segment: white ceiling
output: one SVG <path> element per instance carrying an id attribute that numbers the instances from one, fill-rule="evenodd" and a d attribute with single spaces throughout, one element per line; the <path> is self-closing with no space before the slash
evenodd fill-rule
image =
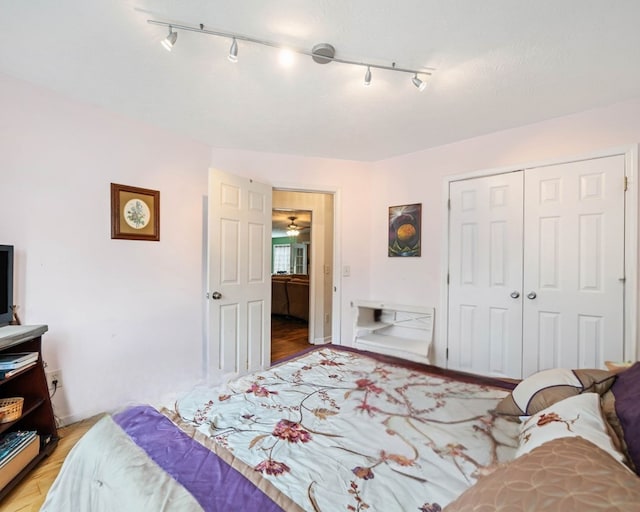
<path id="1" fill-rule="evenodd" d="M 640 96 L 640 1 L 636 0 L 319 0 L 55 0 L 0 0 L 0 72 L 51 88 L 67 96 L 137 118 L 218 147 L 373 161 L 625 100 Z M 275 49 L 240 42 L 238 64 L 226 60 L 230 40 L 181 31 L 173 53 L 166 52 L 160 45 L 167 29 L 147 24 L 149 18 L 243 34 L 310 50 L 315 43 L 328 42 L 336 47 L 336 57 L 411 68 L 437 68 L 423 94 L 410 84 L 410 75 L 373 69 L 372 86 L 363 87 L 364 68 L 334 63 L 319 65 L 301 54 L 290 69 L 280 67 Z"/>

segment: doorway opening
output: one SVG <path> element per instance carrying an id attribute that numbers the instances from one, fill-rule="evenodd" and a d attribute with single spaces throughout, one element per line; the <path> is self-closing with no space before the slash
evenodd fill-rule
<path id="1" fill-rule="evenodd" d="M 271 357 L 273 362 L 309 347 L 309 317 L 310 295 L 309 262 L 312 222 L 312 211 L 286 208 L 273 208 L 272 213 L 271 306 Z"/>
<path id="2" fill-rule="evenodd" d="M 272 199 L 272 259 L 271 278 L 272 282 L 271 331 L 271 359 L 272 363 L 307 348 L 311 345 L 327 343 L 331 341 L 333 289 L 333 194 L 273 189 Z"/>

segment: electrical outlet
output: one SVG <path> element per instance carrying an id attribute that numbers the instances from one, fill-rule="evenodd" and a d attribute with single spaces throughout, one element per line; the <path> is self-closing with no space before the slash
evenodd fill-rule
<path id="1" fill-rule="evenodd" d="M 58 389 L 62 387 L 61 371 L 59 370 L 52 371 L 46 372 L 47 382 L 48 388 L 53 391 L 54 389 Z M 54 387 L 54 381 L 57 381 L 57 385 Z"/>

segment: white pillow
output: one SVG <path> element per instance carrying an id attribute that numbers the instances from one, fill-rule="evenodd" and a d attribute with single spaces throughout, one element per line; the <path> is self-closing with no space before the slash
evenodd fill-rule
<path id="1" fill-rule="evenodd" d="M 516 454 L 516 458 L 553 439 L 564 437 L 581 437 L 591 442 L 610 454 L 618 461 L 624 464 L 624 456 L 616 450 L 608 433 L 600 410 L 600 396 L 596 393 L 584 393 L 564 399 L 528 418 L 520 427 L 519 444 Z"/>

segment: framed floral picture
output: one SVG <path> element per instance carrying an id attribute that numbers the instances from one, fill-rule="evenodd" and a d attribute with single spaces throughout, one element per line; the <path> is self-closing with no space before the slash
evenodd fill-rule
<path id="1" fill-rule="evenodd" d="M 388 257 L 417 257 L 421 256 L 421 204 L 413 204 L 409 205 L 393 206 L 389 207 Z"/>
<path id="2" fill-rule="evenodd" d="M 111 239 L 118 239 L 160 241 L 160 220 L 159 216 L 160 202 L 160 195 L 159 191 L 111 183 Z"/>

